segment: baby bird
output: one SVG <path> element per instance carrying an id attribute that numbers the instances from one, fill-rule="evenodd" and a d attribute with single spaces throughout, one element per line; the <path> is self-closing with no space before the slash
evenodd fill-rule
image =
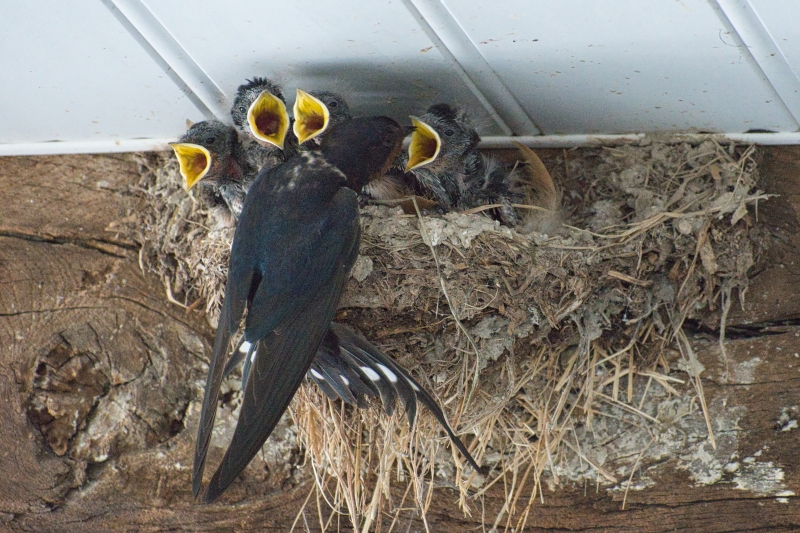
<path id="1" fill-rule="evenodd" d="M 245 149 L 249 163 L 259 170 L 264 167 L 271 168 L 292 157 L 297 151 L 297 140 L 290 132 L 290 121 L 282 91 L 279 87 L 265 78 L 255 77 L 238 87 L 231 110 L 231 117 L 236 127 L 246 140 Z"/>
<path id="2" fill-rule="evenodd" d="M 479 170 L 481 155 L 476 151 L 480 138 L 475 130 L 469 127 L 453 108 L 446 104 L 438 104 L 430 107 L 422 117 L 412 117 L 412 122 L 415 127 L 408 153 L 408 157 L 405 170 L 411 173 L 423 191 L 427 192 L 446 211 L 456 208 L 459 200 L 469 181 Z"/>
<path id="3" fill-rule="evenodd" d="M 203 188 L 203 198 L 213 209 L 218 217 L 229 225 L 237 220 L 242 208 L 247 191 L 257 175 L 257 170 L 247 159 L 241 142 L 235 129 L 218 121 L 202 121 L 192 125 L 177 143 L 170 143 L 178 160 L 181 174 L 185 181 L 186 190 L 190 190 L 199 183 Z"/>
<path id="4" fill-rule="evenodd" d="M 405 169 L 422 193 L 437 202 L 443 211 L 466 210 L 489 204 L 500 204 L 494 213 L 504 224 L 515 225 L 519 219 L 511 204 L 524 201 L 524 192 L 518 185 L 521 179 L 514 169 L 507 169 L 497 160 L 486 157 L 477 150 L 480 138 L 475 129 L 467 124 L 465 116 L 447 104 L 432 105 L 421 118 L 411 117 L 415 128 L 407 156 L 398 161 L 399 165 L 405 162 Z"/>

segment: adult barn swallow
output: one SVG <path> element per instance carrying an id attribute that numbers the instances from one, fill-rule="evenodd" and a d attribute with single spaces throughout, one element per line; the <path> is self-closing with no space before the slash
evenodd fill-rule
<path id="1" fill-rule="evenodd" d="M 308 92 L 297 89 L 297 97 L 293 108 L 294 116 L 293 131 L 301 146 L 306 146 L 310 149 L 316 149 L 327 131 L 352 119 L 348 104 L 340 94 L 328 91 Z M 378 200 L 392 200 L 406 197 L 412 194 L 404 178 L 393 171 L 392 175 L 385 175 L 367 183 L 361 193 L 370 198 Z"/>
<path id="2" fill-rule="evenodd" d="M 181 174 L 185 181 L 186 189 L 190 191 L 196 184 L 201 184 L 207 193 L 204 197 L 218 213 L 235 221 L 241 212 L 246 194 L 256 175 L 257 170 L 248 162 L 235 129 L 217 121 L 204 121 L 193 124 L 177 143 L 170 143 L 178 160 Z"/>
<path id="3" fill-rule="evenodd" d="M 327 130 L 352 119 L 348 104 L 340 94 L 327 91 L 320 91 L 307 93 L 298 89 L 296 101 L 293 109 L 294 113 L 293 130 L 301 146 L 307 149 L 317 149 Z M 403 178 L 388 174 L 369 182 L 360 193 L 366 197 L 378 200 L 392 200 L 406 197 L 411 194 Z"/>
<path id="4" fill-rule="evenodd" d="M 411 425 L 414 423 L 417 399 L 430 409 L 456 445 L 477 469 L 475 462 L 452 431 L 431 395 L 415 382 L 406 372 L 367 340 L 341 325 L 332 323 L 308 371 L 308 377 L 318 385 L 327 396 L 361 407 L 367 407 L 366 398 L 380 396 L 387 414 L 392 414 L 397 397 L 401 400 Z M 194 123 L 178 143 L 172 143 L 188 190 L 200 182 L 210 199 L 222 198 L 220 207 L 236 221 L 240 216 L 246 193 L 252 184 L 255 176 L 244 157 L 235 130 L 218 121 Z M 238 348 L 227 362 L 224 372 L 225 377 L 243 360 L 251 345 L 247 344 Z M 243 376 L 245 383 L 252 359 L 248 358 Z"/>
<path id="5" fill-rule="evenodd" d="M 243 388 L 243 402 L 232 440 L 203 497 L 204 502 L 214 502 L 247 465 L 271 433 L 306 374 L 328 330 L 349 273 L 358 254 L 360 234 L 357 192 L 370 178 L 383 174 L 399 151 L 404 133 L 397 123 L 387 117 L 367 117 L 350 121 L 332 130 L 323 140 L 320 151 L 301 153 L 279 166 L 260 172 L 247 195 L 233 240 L 226 289 L 210 365 L 197 438 L 193 475 L 193 494 L 199 495 L 226 360 L 229 354 L 231 337 L 237 333 L 245 310 L 244 339 L 253 345 L 254 358 Z"/>

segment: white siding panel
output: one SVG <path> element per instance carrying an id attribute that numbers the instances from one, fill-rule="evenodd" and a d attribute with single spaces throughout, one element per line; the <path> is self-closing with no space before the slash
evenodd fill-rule
<path id="1" fill-rule="evenodd" d="M 705 0 L 625 0 L 605 1 L 561 0 L 554 2 L 523 0 L 506 0 L 501 4 L 476 0 L 444 0 L 447 7 L 489 63 L 545 134 L 610 133 L 706 130 L 724 132 L 743 132 L 754 128 L 793 132 L 798 126 L 747 51 L 740 46 L 736 33 L 732 34 L 716 14 L 713 4 Z"/>
<path id="2" fill-rule="evenodd" d="M 257 0 L 170 2 L 146 0 L 145 4 L 222 91 L 230 98 L 246 78 L 265 76 L 283 85 L 288 103 L 294 102 L 294 88 L 308 90 L 332 90 L 342 93 L 356 114 L 386 114 L 407 122 L 407 114 L 421 114 L 431 103 L 448 102 L 467 108 L 483 134 L 502 133 L 490 116 L 435 47 L 401 1 L 339 2 L 319 0 L 296 2 L 268 2 Z"/>
<path id="3" fill-rule="evenodd" d="M 185 119 L 198 114 L 197 108 L 100 1 L 85 1 L 26 0 L 22 2 L 5 2 L 0 20 L 0 118 L 0 143 L 22 143 L 56 141 L 70 141 L 91 143 L 137 138 L 177 137 L 185 128 Z"/>
<path id="4" fill-rule="evenodd" d="M 779 80 L 782 84 L 785 99 L 794 104 L 795 108 L 800 108 L 800 3 L 795 0 L 749 0 L 757 18 L 754 27 L 763 26 L 765 37 L 771 41 L 765 44 L 763 54 L 755 57 L 759 62 L 765 64 L 765 68 L 774 67 L 781 76 Z M 777 52 L 768 51 L 771 45 L 776 48 Z M 799 112 L 795 112 L 796 118 Z"/>
<path id="5" fill-rule="evenodd" d="M 470 0 L 303 0 L 295 3 L 270 0 L 27 0 L 5 3 L 0 23 L 0 154 L 130 150 L 159 146 L 185 132 L 185 119 L 198 120 L 214 116 L 227 121 L 231 96 L 244 79 L 264 75 L 283 85 L 290 106 L 296 89 L 341 91 L 356 114 L 387 114 L 407 123 L 408 114 L 420 114 L 432 103 L 449 102 L 467 111 L 481 134 L 508 145 L 510 133 L 532 136 L 544 133 L 544 144 L 591 142 L 592 135 L 711 131 L 737 135 L 752 130 L 775 130 L 781 135 L 757 137 L 765 142 L 789 142 L 800 134 L 800 0 Z"/>

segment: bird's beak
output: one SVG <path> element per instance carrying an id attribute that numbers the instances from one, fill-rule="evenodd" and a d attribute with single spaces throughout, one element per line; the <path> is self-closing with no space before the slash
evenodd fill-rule
<path id="1" fill-rule="evenodd" d="M 330 118 L 329 111 L 324 103 L 315 97 L 297 88 L 297 97 L 293 108 L 295 121 L 293 126 L 293 130 L 300 144 L 301 144 L 323 133 L 328 127 Z"/>
<path id="2" fill-rule="evenodd" d="M 267 91 L 262 91 L 249 108 L 247 117 L 251 132 L 259 140 L 266 142 L 283 149 L 286 135 L 288 131 L 289 119 L 285 104 L 278 98 Z"/>
<path id="3" fill-rule="evenodd" d="M 441 148 L 441 140 L 439 134 L 431 127 L 415 117 L 411 116 L 412 123 L 415 127 L 408 150 L 409 156 L 405 171 L 409 171 L 419 167 L 430 163 L 435 160 L 439 153 Z"/>
<path id="4" fill-rule="evenodd" d="M 212 161 L 210 152 L 202 146 L 189 143 L 169 143 L 174 151 L 179 163 L 180 168 L 180 172 L 186 183 L 186 189 L 189 190 L 208 173 Z"/>

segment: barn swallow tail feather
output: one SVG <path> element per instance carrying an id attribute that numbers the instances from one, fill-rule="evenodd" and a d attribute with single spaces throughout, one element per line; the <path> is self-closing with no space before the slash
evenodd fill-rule
<path id="1" fill-rule="evenodd" d="M 461 452 L 476 471 L 482 471 L 479 466 L 460 439 L 456 436 L 446 419 L 443 412 L 431 394 L 426 391 L 408 372 L 364 338 L 341 324 L 332 323 L 330 328 L 339 340 L 342 356 L 350 368 L 359 373 L 364 384 L 369 382 L 377 388 L 387 414 L 391 414 L 396 396 L 399 398 L 404 407 L 410 426 L 414 425 L 417 411 L 416 402 L 418 401 L 432 413 L 437 421 L 441 425 L 456 448 Z"/>
<path id="2" fill-rule="evenodd" d="M 455 446 L 476 470 L 481 470 L 463 443 L 455 434 L 433 396 L 403 368 L 366 339 L 345 326 L 333 321 L 306 375 L 331 399 L 338 399 L 360 408 L 365 408 L 369 405 L 366 399 L 380 396 L 385 413 L 391 417 L 398 397 L 402 403 L 410 426 L 414 426 L 418 402 L 429 409 Z M 230 359 L 224 371 L 225 377 L 247 356 L 252 357 L 252 346 L 242 343 L 236 353 L 238 357 Z M 243 371 L 243 383 L 247 380 L 249 365 Z"/>

